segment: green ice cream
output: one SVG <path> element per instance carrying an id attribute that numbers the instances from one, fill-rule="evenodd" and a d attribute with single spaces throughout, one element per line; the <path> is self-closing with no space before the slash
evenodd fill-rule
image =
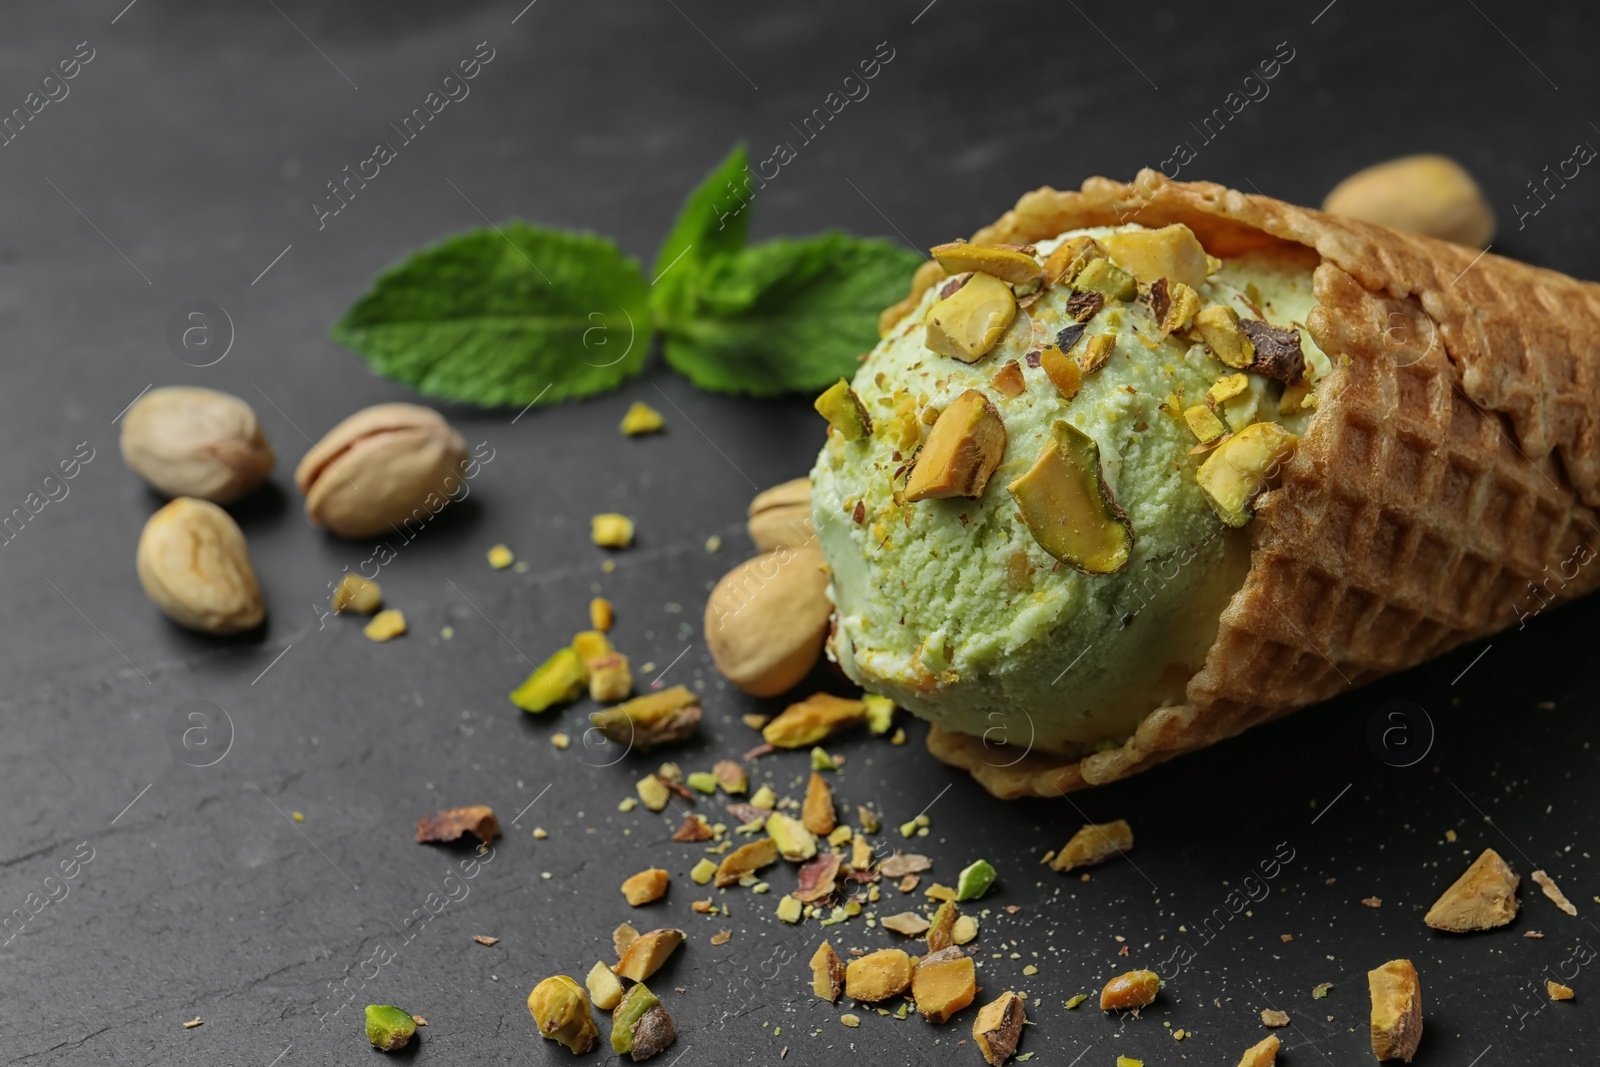
<path id="1" fill-rule="evenodd" d="M 993 349 L 972 363 L 930 350 L 925 319 L 942 286 L 935 286 L 867 357 L 851 385 L 873 428 L 857 441 L 831 432 L 812 473 L 814 522 L 832 577 L 837 624 L 829 649 L 852 679 L 949 729 L 1043 751 L 1077 754 L 1122 741 L 1154 707 L 1182 702 L 1186 682 L 1202 665 L 1227 601 L 1243 582 L 1248 564 L 1248 530 L 1223 524 L 1195 478 L 1207 455 L 1184 412 L 1206 402 L 1207 391 L 1239 371 L 1222 363 L 1193 327 L 1163 337 L 1148 300 L 1106 299 L 1064 351 L 1081 358 L 1097 335 L 1110 335 L 1115 343 L 1103 365 L 1083 371 L 1077 395 L 1067 398 L 1038 359 L 1084 311 L 1082 296 L 1069 313 L 1073 288 L 1059 283 L 1018 311 Z M 1040 546 L 1007 486 L 1033 467 L 1059 419 L 1086 433 L 1098 445 L 1105 484 L 1135 532 L 1131 554 L 1114 574 L 1089 574 L 1062 564 Z M 927 438 L 930 418 L 972 388 L 988 396 L 1005 427 L 1004 454 L 980 496 L 905 501 L 908 467 Z M 1311 283 L 1316 254 L 1285 247 L 1215 262 L 1196 292 L 1204 306 L 1226 305 L 1243 318 L 1294 328 L 1314 306 Z M 1298 434 L 1314 409 L 1281 399 L 1285 384 L 1248 372 L 1243 392 L 1211 407 L 1228 430 L 1266 419 Z M 1330 371 L 1327 359 L 1299 329 L 1308 382 Z M 1075 231 L 1034 246 L 1039 261 L 1069 238 L 1141 230 L 1129 226 Z"/>

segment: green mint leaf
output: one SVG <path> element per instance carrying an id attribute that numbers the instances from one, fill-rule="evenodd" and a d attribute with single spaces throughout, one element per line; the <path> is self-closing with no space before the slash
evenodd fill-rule
<path id="1" fill-rule="evenodd" d="M 377 373 L 399 381 L 428 396 L 486 406 L 544 405 L 614 389 L 639 371 L 651 348 L 648 288 L 637 265 L 608 240 L 594 235 L 553 231 L 514 220 L 494 229 L 478 229 L 452 236 L 383 271 L 332 328 L 332 338 L 361 355 Z"/>
<path id="2" fill-rule="evenodd" d="M 750 196 L 744 192 L 748 159 L 745 147 L 740 143 L 689 193 L 673 226 L 658 251 L 652 273 L 651 306 L 659 322 L 669 322 L 683 315 L 687 301 L 686 291 L 699 266 L 744 249 L 750 214 Z"/>
<path id="3" fill-rule="evenodd" d="M 906 296 L 912 273 L 922 260 L 917 254 L 887 241 L 827 233 L 813 238 L 773 240 L 703 264 L 692 276 L 682 318 L 663 325 L 665 359 L 699 387 L 714 391 L 766 396 L 792 391 L 817 391 L 841 377 L 851 378 L 859 364 L 857 357 L 877 344 L 877 320 L 882 309 Z"/>

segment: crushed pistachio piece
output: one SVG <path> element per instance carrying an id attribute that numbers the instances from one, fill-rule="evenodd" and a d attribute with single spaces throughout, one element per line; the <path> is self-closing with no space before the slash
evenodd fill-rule
<path id="1" fill-rule="evenodd" d="M 791 749 L 811 747 L 837 731 L 864 721 L 867 711 L 864 701 L 846 699 L 823 693 L 816 693 L 790 706 L 762 727 L 762 735 L 765 741 L 777 748 Z"/>
<path id="2" fill-rule="evenodd" d="M 1022 997 L 1011 991 L 1007 991 L 981 1009 L 974 1020 L 972 1030 L 973 1038 L 989 1067 L 999 1067 L 1016 1052 L 1026 1019 Z"/>
<path id="3" fill-rule="evenodd" d="M 633 692 L 633 678 L 627 656 L 614 652 L 585 663 L 589 676 L 589 690 L 591 699 L 598 703 L 611 703 L 625 699 Z"/>
<path id="4" fill-rule="evenodd" d="M 853 442 L 863 440 L 871 435 L 873 427 L 871 418 L 857 395 L 845 379 L 841 378 L 818 396 L 813 405 L 816 411 L 826 419 L 833 430 L 838 432 L 845 440 Z"/>
<path id="5" fill-rule="evenodd" d="M 905 499 L 912 502 L 953 497 L 979 498 L 1002 458 L 1007 440 L 1005 426 L 995 405 L 986 395 L 975 389 L 967 389 L 944 409 L 917 455 L 906 483 Z"/>
<path id="6" fill-rule="evenodd" d="M 696 884 L 703 885 L 709 884 L 717 871 L 717 865 L 707 858 L 702 858 L 690 869 L 690 877 Z"/>
<path id="7" fill-rule="evenodd" d="M 809 778 L 803 803 L 801 821 L 805 828 L 814 834 L 824 836 L 831 834 L 838 825 L 831 788 L 820 774 L 813 771 Z"/>
<path id="8" fill-rule="evenodd" d="M 628 945 L 617 965 L 612 969 L 617 976 L 636 982 L 642 982 L 652 975 L 684 941 L 686 936 L 682 930 L 663 928 L 642 933 Z"/>
<path id="9" fill-rule="evenodd" d="M 587 672 L 579 655 L 570 646 L 557 651 L 530 674 L 527 679 L 508 696 L 512 703 L 523 710 L 532 713 L 542 712 L 551 707 L 576 700 L 583 691 L 587 681 Z"/>
<path id="10" fill-rule="evenodd" d="M 665 425 L 663 416 L 649 405 L 636 400 L 629 408 L 622 419 L 619 428 L 622 434 L 628 436 L 637 436 L 661 431 Z"/>
<path id="11" fill-rule="evenodd" d="M 719 761 L 714 765 L 711 774 L 715 783 L 720 786 L 725 793 L 731 795 L 742 795 L 748 790 L 748 777 L 742 765 L 734 760 L 725 759 Z"/>
<path id="12" fill-rule="evenodd" d="M 1245 373 L 1235 373 L 1218 378 L 1207 391 L 1208 401 L 1215 406 L 1242 394 L 1249 388 L 1249 379 Z"/>
<path id="13" fill-rule="evenodd" d="M 399 609 L 388 609 L 378 612 L 363 628 L 364 635 L 375 642 L 385 642 L 406 633 L 406 619 Z"/>
<path id="14" fill-rule="evenodd" d="M 715 883 L 719 888 L 736 884 L 742 879 L 777 861 L 780 854 L 778 843 L 772 838 L 768 837 L 755 840 L 734 850 L 724 858 L 715 873 Z"/>
<path id="15" fill-rule="evenodd" d="M 365 1032 L 368 1040 L 377 1049 L 387 1052 L 399 1050 L 409 1043 L 416 1031 L 417 1025 L 412 1015 L 393 1005 L 368 1005 L 365 1010 Z"/>
<path id="16" fill-rule="evenodd" d="M 1280 1041 L 1276 1035 L 1268 1035 L 1265 1039 L 1248 1049 L 1239 1063 L 1239 1067 L 1273 1067 L 1276 1062 L 1276 1055 L 1281 1045 Z"/>
<path id="17" fill-rule="evenodd" d="M 1081 387 L 1081 371 L 1078 362 L 1064 354 L 1058 346 L 1051 345 L 1044 348 L 1040 354 L 1040 367 L 1064 399 L 1069 400 L 1075 398 Z"/>
<path id="18" fill-rule="evenodd" d="M 650 775 L 636 782 L 636 789 L 640 800 L 650 811 L 658 812 L 664 809 L 670 799 L 671 791 L 663 781 L 656 775 Z"/>
<path id="19" fill-rule="evenodd" d="M 840 1016 L 840 1021 L 842 1025 L 852 1028 L 857 1028 L 861 1025 L 859 1017 L 852 1013 L 846 1013 Z"/>
<path id="20" fill-rule="evenodd" d="M 602 597 L 596 597 L 591 600 L 589 607 L 589 612 L 592 629 L 603 633 L 609 632 L 614 623 L 615 614 L 613 605 L 610 601 Z"/>
<path id="21" fill-rule="evenodd" d="M 901 949 L 891 948 L 876 951 L 851 960 L 846 966 L 845 993 L 852 998 L 870 1003 L 879 1002 L 900 994 L 910 987 L 913 968 L 911 957 Z"/>
<path id="22" fill-rule="evenodd" d="M 1132 301 L 1137 294 L 1137 285 L 1133 275 L 1112 263 L 1109 259 L 1099 258 L 1090 260 L 1078 273 L 1072 282 L 1074 289 L 1096 292 L 1105 296 L 1125 301 Z"/>
<path id="23" fill-rule="evenodd" d="M 1064 1003 L 1064 1007 L 1068 1010 L 1074 1010 L 1088 999 L 1087 994 L 1078 993 L 1072 996 Z"/>
<path id="24" fill-rule="evenodd" d="M 1133 834 L 1129 822 L 1120 819 L 1104 824 L 1087 824 L 1080 828 L 1059 851 L 1051 862 L 1052 869 L 1063 872 L 1082 867 L 1096 865 L 1133 847 Z"/>
<path id="25" fill-rule="evenodd" d="M 982 897 L 992 885 L 997 876 L 997 871 L 987 860 L 979 859 L 965 868 L 959 873 L 956 890 L 956 900 L 961 901 L 975 900 Z"/>
<path id="26" fill-rule="evenodd" d="M 618 804 L 618 810 L 625 813 L 633 811 L 637 806 L 638 802 L 638 798 L 630 796 L 622 799 Z"/>
<path id="27" fill-rule="evenodd" d="M 1132 229 L 1118 231 L 1101 239 L 1101 245 L 1109 257 L 1136 277 L 1138 281 L 1148 285 L 1164 277 L 1191 287 L 1198 287 L 1204 284 L 1209 271 L 1208 256 L 1190 228 L 1181 224 L 1172 224 L 1158 229 Z"/>
<path id="28" fill-rule="evenodd" d="M 621 891 L 630 906 L 638 907 L 658 900 L 665 895 L 670 881 L 670 876 L 666 870 L 658 868 L 651 868 L 631 876 L 622 882 Z"/>
<path id="29" fill-rule="evenodd" d="M 932 304 L 925 317 L 925 344 L 933 352 L 968 363 L 976 362 L 996 346 L 1015 317 L 1017 309 L 1016 293 L 1005 282 L 989 273 L 973 273 L 969 280 L 954 292 Z"/>
<path id="30" fill-rule="evenodd" d="M 1398 1059 L 1408 1062 L 1413 1058 L 1422 1036 L 1423 1027 L 1419 978 L 1411 960 L 1396 959 L 1368 972 L 1371 1007 L 1369 1024 L 1372 1050 L 1378 1060 Z"/>
<path id="31" fill-rule="evenodd" d="M 975 962 L 959 948 L 954 946 L 929 954 L 916 961 L 912 976 L 911 994 L 920 1013 L 931 1023 L 942 1024 L 954 1014 L 972 1003 L 977 992 Z"/>
<path id="32" fill-rule="evenodd" d="M 596 1008 L 607 1011 L 614 1009 L 621 1000 L 624 992 L 622 985 L 611 969 L 602 962 L 596 962 L 587 975 L 585 981 L 591 1000 Z"/>
<path id="33" fill-rule="evenodd" d="M 1046 259 L 1044 267 L 1045 283 L 1050 286 L 1070 284 L 1090 260 L 1104 257 L 1104 250 L 1092 237 L 1079 236 L 1062 242 Z"/>
<path id="34" fill-rule="evenodd" d="M 1539 886 L 1543 894 L 1562 911 L 1570 916 L 1576 916 L 1577 912 L 1575 907 L 1559 888 L 1552 878 L 1542 870 L 1535 870 L 1530 875 L 1530 879 Z"/>
<path id="35" fill-rule="evenodd" d="M 786 894 L 779 901 L 775 911 L 778 918 L 787 923 L 798 923 L 803 915 L 803 905 L 797 898 Z"/>
<path id="36" fill-rule="evenodd" d="M 1229 526 L 1244 526 L 1251 517 L 1250 502 L 1264 489 L 1283 463 L 1294 453 L 1298 437 L 1274 423 L 1253 423 L 1226 440 L 1211 453 L 1197 471 L 1197 481 L 1216 514 Z"/>
<path id="37" fill-rule="evenodd" d="M 614 1052 L 628 1055 L 633 1062 L 638 1062 L 653 1056 L 672 1044 L 676 1037 L 673 1022 L 657 997 L 643 984 L 630 987 L 614 1010 L 611 1043 Z"/>
<path id="38" fill-rule="evenodd" d="M 839 765 L 837 759 L 828 753 L 819 746 L 811 748 L 810 757 L 810 766 L 813 771 L 836 771 Z"/>
<path id="39" fill-rule="evenodd" d="M 1134 970 L 1114 977 L 1107 982 L 1101 991 L 1099 1004 L 1102 1011 L 1129 1010 L 1145 1007 L 1155 1000 L 1161 986 L 1161 980 L 1155 972 L 1147 970 Z"/>
<path id="40" fill-rule="evenodd" d="M 1081 372 L 1086 374 L 1095 372 L 1103 366 L 1114 352 L 1115 346 L 1115 336 L 1109 332 L 1089 338 L 1084 344 L 1084 351 L 1077 359 Z"/>
<path id="41" fill-rule="evenodd" d="M 1065 420 L 1055 421 L 1051 440 L 1044 445 L 1031 469 L 1006 486 L 1019 507 L 1023 522 L 1041 548 L 1060 561 L 1088 574 L 1112 574 L 1127 564 L 1135 535 L 1123 509 L 1117 504 L 1103 475 L 1098 442 Z"/>
<path id="42" fill-rule="evenodd" d="M 1255 355 L 1255 348 L 1243 329 L 1238 315 L 1232 308 L 1225 305 L 1211 305 L 1198 312 L 1194 318 L 1194 324 L 1205 343 L 1219 360 L 1226 365 L 1238 369 L 1250 367 Z"/>
<path id="43" fill-rule="evenodd" d="M 990 385 L 1005 397 L 1014 399 L 1022 394 L 1025 390 L 1025 383 L 1020 364 L 1014 360 L 1010 360 L 991 378 Z"/>
<path id="44" fill-rule="evenodd" d="M 991 275 L 1020 288 L 1037 288 L 1042 281 L 1041 265 L 1032 254 L 1014 246 L 977 244 L 959 241 L 934 246 L 930 251 L 934 259 L 952 276 L 970 272 L 980 272 Z"/>
<path id="45" fill-rule="evenodd" d="M 1150 305 L 1157 322 L 1161 338 L 1165 338 L 1176 332 L 1186 329 L 1201 309 L 1202 303 L 1198 294 L 1188 284 L 1170 282 L 1164 277 L 1157 279 L 1150 287 Z"/>
<path id="46" fill-rule="evenodd" d="M 1260 1014 L 1263 1025 L 1274 1028 L 1279 1028 L 1289 1025 L 1291 1019 L 1286 1012 L 1274 1009 L 1263 1009 Z"/>
<path id="47" fill-rule="evenodd" d="M 845 966 L 829 942 L 825 940 L 814 953 L 809 962 L 812 973 L 812 989 L 815 995 L 830 1003 L 836 1002 L 841 994 L 845 977 Z"/>
<path id="48" fill-rule="evenodd" d="M 1568 986 L 1553 980 L 1547 979 L 1546 985 L 1547 993 L 1552 1001 L 1569 1001 L 1575 998 L 1575 991 Z"/>
<path id="49" fill-rule="evenodd" d="M 950 933 L 951 941 L 956 945 L 965 945 L 976 939 L 979 928 L 977 919 L 969 915 L 959 915 L 953 922 Z"/>
<path id="50" fill-rule="evenodd" d="M 634 538 L 635 528 L 633 521 L 627 517 L 616 513 L 603 513 L 593 517 L 591 525 L 591 539 L 597 546 L 622 549 L 630 546 Z"/>
<path id="51" fill-rule="evenodd" d="M 762 785 L 751 798 L 750 805 L 755 808 L 770 811 L 776 807 L 777 797 L 769 785 Z"/>
<path id="52" fill-rule="evenodd" d="M 345 572 L 332 596 L 332 608 L 337 613 L 352 613 L 370 615 L 377 611 L 382 601 L 381 589 L 377 583 L 354 573 Z"/>
<path id="53" fill-rule="evenodd" d="M 710 772 L 699 771 L 690 773 L 687 779 L 687 783 L 690 788 L 707 795 L 716 794 L 718 783 L 715 775 Z"/>
<path id="54" fill-rule="evenodd" d="M 1458 933 L 1485 930 L 1505 925 L 1516 916 L 1519 906 L 1516 894 L 1520 879 L 1493 848 L 1484 850 L 1459 878 L 1443 893 L 1424 916 L 1425 924 L 1435 929 Z"/>
<path id="55" fill-rule="evenodd" d="M 512 550 L 504 544 L 496 544 L 487 550 L 486 557 L 489 564 L 492 568 L 499 570 L 509 567 L 515 560 Z"/>
<path id="56" fill-rule="evenodd" d="M 812 858 L 817 852 L 815 837 L 801 821 L 777 811 L 767 817 L 765 828 L 783 858 L 792 862 L 800 862 Z"/>
<path id="57" fill-rule="evenodd" d="M 1323 982 L 1314 986 L 1312 990 L 1312 996 L 1314 1000 L 1325 999 L 1332 988 L 1334 984 L 1330 982 Z"/>
<path id="58" fill-rule="evenodd" d="M 611 740 L 642 752 L 662 744 L 685 740 L 698 730 L 701 717 L 700 697 L 684 686 L 676 686 L 642 696 L 591 715 L 592 724 Z"/>
<path id="59" fill-rule="evenodd" d="M 1208 444 L 1227 434 L 1227 428 L 1224 424 L 1206 404 L 1197 404 L 1183 410 L 1183 416 L 1190 430 L 1202 444 Z"/>

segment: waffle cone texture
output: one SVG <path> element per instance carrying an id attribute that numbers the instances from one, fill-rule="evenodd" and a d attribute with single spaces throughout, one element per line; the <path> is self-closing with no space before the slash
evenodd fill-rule
<path id="1" fill-rule="evenodd" d="M 1081 227 L 1186 224 L 1213 255 L 1224 257 L 1285 242 L 1313 248 L 1322 257 L 1313 277 L 1317 306 L 1304 325 L 1336 368 L 1317 388 L 1317 409 L 1279 483 L 1256 501 L 1248 576 L 1226 607 L 1204 665 L 1187 683 L 1185 703 L 1151 710 L 1122 746 L 1070 761 L 1033 752 L 1017 760 L 974 737 L 933 727 L 927 745 L 938 758 L 968 770 L 997 797 L 1051 796 L 1110 782 L 1514 625 L 1600 585 L 1600 522 L 1600 285 L 1448 243 L 1335 216 L 1209 183 L 1179 183 L 1146 169 L 1130 184 L 1092 177 L 1077 191 L 1037 190 L 972 239 L 981 243 L 1029 243 Z M 883 313 L 885 330 L 907 314 L 944 272 L 933 262 L 918 269 L 910 298 Z"/>

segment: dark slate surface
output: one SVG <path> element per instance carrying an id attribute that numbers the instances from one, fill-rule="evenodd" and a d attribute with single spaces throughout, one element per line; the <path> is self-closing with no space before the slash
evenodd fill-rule
<path id="1" fill-rule="evenodd" d="M 565 1063 L 566 1052 L 538 1039 L 523 1000 L 539 977 L 587 971 L 619 921 L 683 925 L 691 942 L 656 983 L 678 1023 L 680 1042 L 661 1063 L 832 1063 L 977 1064 L 968 1011 L 944 1028 L 861 1013 L 856 1031 L 808 994 L 805 962 L 821 932 L 773 921 L 775 897 L 730 893 L 731 918 L 690 914 L 692 847 L 667 843 L 667 820 L 616 808 L 651 761 L 548 743 L 554 728 L 581 733 L 581 712 L 535 721 L 508 706 L 505 691 L 580 624 L 595 590 L 618 603 L 620 647 L 706 692 L 706 730 L 678 759 L 693 769 L 753 743 L 738 717 L 755 705 L 717 682 L 699 635 L 706 587 L 748 551 L 741 516 L 753 490 L 805 471 L 822 432 L 803 400 L 757 404 L 701 394 L 657 366 L 617 395 L 546 412 L 448 411 L 469 438 L 494 450 L 469 499 L 396 551 L 380 580 L 414 632 L 385 647 L 317 614 L 327 578 L 374 550 L 322 537 L 303 522 L 289 474 L 307 442 L 354 408 L 408 395 L 326 340 L 326 327 L 382 266 L 442 234 L 509 216 L 614 234 L 634 256 L 649 257 L 687 187 L 736 140 L 799 150 L 755 205 L 758 236 L 843 227 L 924 246 L 985 224 L 1027 188 L 1160 164 L 1185 139 L 1199 154 L 1182 172 L 1311 203 L 1356 166 L 1424 148 L 1455 154 L 1482 179 L 1503 222 L 1498 250 L 1590 277 L 1600 275 L 1587 170 L 1517 229 L 1517 197 L 1596 131 L 1592 12 L 1583 4 L 1326 2 L 1106 5 L 907 0 L 861 5 L 458 0 L 454 4 L 43 0 L 7 6 L 0 42 L 0 103 L 7 112 L 83 40 L 94 57 L 0 154 L 0 492 L 8 512 L 79 448 L 93 459 L 1 549 L 0 908 L 20 931 L 0 948 L 0 1058 L 9 1065 L 373 1063 L 358 1017 L 365 1002 L 396 1002 L 431 1019 L 410 1059 L 446 1063 Z M 875 805 L 892 825 L 927 808 L 933 833 L 920 843 L 944 878 L 981 853 L 1002 871 L 977 946 L 985 995 L 1022 988 L 1035 1006 L 1023 1047 L 1042 1063 L 1231 1063 L 1262 1035 L 1261 1008 L 1288 1010 L 1287 1065 L 1367 1063 L 1365 970 L 1391 957 L 1410 956 L 1423 974 L 1427 1027 L 1419 1062 L 1463 1065 L 1592 1063 L 1596 891 L 1594 603 L 1581 604 L 1116 787 L 1051 803 L 1001 804 L 910 746 L 847 739 L 840 798 Z M 272 608 L 264 635 L 225 643 L 165 624 L 136 585 L 132 548 L 155 499 L 119 463 L 113 418 L 150 383 L 214 385 L 250 400 L 282 456 L 271 487 L 237 508 Z M 1432 897 L 1484 846 L 1555 876 L 1580 909 L 1569 919 L 1524 882 L 1524 912 L 1507 931 L 1447 939 L 1419 922 Z M 310 202 L 483 41 L 495 56 L 460 100 L 320 232 Z M 417 814 L 474 801 L 494 805 L 510 831 L 474 879 L 446 878 L 468 856 L 411 844 Z M 1084 882 L 1037 866 L 1082 820 L 1132 819 L 1139 848 Z M 202 370 L 176 360 L 163 338 L 169 313 L 194 298 L 225 307 L 237 334 L 226 359 Z M 1169 974 L 1163 998 L 1136 1021 L 1062 1010 L 1062 1000 L 1136 964 Z M 225 759 L 201 769 L 177 761 L 166 732 L 174 711 L 197 699 L 225 709 L 234 731 Z M 793 127 L 885 40 L 894 59 L 820 137 L 801 144 Z M 1293 51 L 1269 89 L 1207 144 L 1192 129 L 1264 60 Z M 601 509 L 637 515 L 641 538 L 607 575 L 585 525 Z M 669 902 L 631 915 L 615 889 L 623 875 L 659 862 L 676 876 Z M 654 441 L 623 441 L 614 424 L 636 397 L 664 410 L 671 430 Z M 1435 737 L 1419 724 L 1373 748 L 1396 699 L 1427 709 Z M 757 776 L 788 790 L 804 776 L 801 755 L 761 762 Z M 502 540 L 533 564 L 526 573 L 489 571 L 482 552 Z M 891 936 L 856 923 L 827 931 L 842 946 L 879 947 Z M 1545 1002 L 1544 976 L 1576 973 L 1577 1002 Z"/>

